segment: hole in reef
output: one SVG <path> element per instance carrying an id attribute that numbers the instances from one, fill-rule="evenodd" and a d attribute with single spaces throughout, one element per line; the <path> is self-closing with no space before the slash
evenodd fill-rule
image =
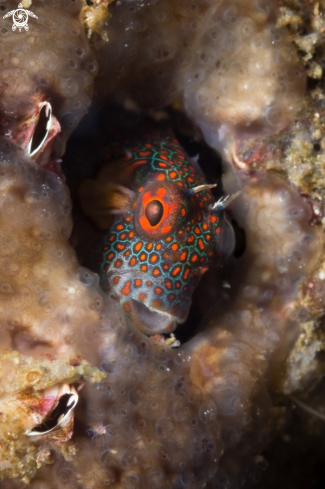
<path id="1" fill-rule="evenodd" d="M 34 132 L 32 143 L 30 152 L 33 153 L 38 147 L 42 142 L 47 132 L 47 124 L 49 120 L 49 116 L 46 115 L 46 110 L 47 112 L 48 108 L 45 104 L 41 109 L 39 116 L 39 119 Z"/>
<path id="2" fill-rule="evenodd" d="M 54 428 L 58 424 L 60 416 L 65 416 L 71 408 L 72 405 L 68 406 L 68 402 L 73 394 L 67 393 L 60 398 L 58 403 L 54 410 L 50 413 L 43 423 L 38 425 L 33 428 L 33 432 L 37 432 L 41 434 L 46 432 Z"/>
<path id="3" fill-rule="evenodd" d="M 313 148 L 315 152 L 319 152 L 321 150 L 321 146 L 320 143 L 316 142 L 315 142 L 313 146 Z"/>
<path id="4" fill-rule="evenodd" d="M 235 236 L 235 247 L 233 252 L 233 256 L 237 258 L 241 257 L 245 251 L 246 247 L 246 238 L 244 229 L 240 227 L 239 226 L 235 220 L 231 220 L 231 224 L 233 228 Z"/>

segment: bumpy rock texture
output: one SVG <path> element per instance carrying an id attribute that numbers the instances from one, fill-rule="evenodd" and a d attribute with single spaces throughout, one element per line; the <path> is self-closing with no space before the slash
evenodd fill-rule
<path id="1" fill-rule="evenodd" d="M 0 134 L 10 137 L 17 137 L 37 109 L 40 102 L 47 99 L 53 106 L 54 114 L 61 124 L 64 135 L 69 135 L 86 112 L 91 103 L 90 99 L 93 79 L 97 71 L 97 64 L 91 53 L 78 15 L 83 4 L 81 0 L 56 1 L 46 0 L 34 0 L 30 9 L 39 19 L 29 18 L 29 32 L 12 31 L 12 16 L 3 20 L 3 15 L 17 8 L 17 2 L 13 0 L 8 1 L 0 0 L 0 61 L 1 65 L 0 82 L 1 103 L 0 108 L 1 119 Z"/>
<path id="2" fill-rule="evenodd" d="M 96 87 L 97 98 L 102 100 L 105 96 L 122 101 L 130 98 L 134 103 L 147 107 L 161 107 L 173 102 L 184 93 L 185 108 L 210 139 L 217 141 L 217 133 L 221 126 L 232 131 L 272 133 L 282 128 L 299 106 L 305 87 L 305 76 L 293 46 L 289 42 L 287 30 L 275 28 L 275 2 L 255 0 L 244 3 L 238 0 L 216 1 L 200 0 L 196 2 L 158 0 L 149 2 L 117 2 L 110 7 L 111 17 L 103 31 L 108 36 L 108 42 L 104 43 L 96 35 L 94 41 L 95 52 L 101 65 Z"/>

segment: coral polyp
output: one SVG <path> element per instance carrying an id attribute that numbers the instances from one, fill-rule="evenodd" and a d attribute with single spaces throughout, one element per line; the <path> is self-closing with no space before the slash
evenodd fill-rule
<path id="1" fill-rule="evenodd" d="M 102 489 L 193 489 L 278 488 L 322 487 L 323 477 L 316 469 L 324 464 L 324 431 L 321 407 L 324 401 L 325 341 L 323 322 L 325 294 L 324 225 L 325 176 L 324 171 L 323 20 L 323 3 L 262 0 L 147 0 L 23 0 L 21 8 L 37 16 L 29 19 L 29 29 L 13 30 L 10 14 L 18 9 L 14 0 L 0 1 L 0 489 Z"/>

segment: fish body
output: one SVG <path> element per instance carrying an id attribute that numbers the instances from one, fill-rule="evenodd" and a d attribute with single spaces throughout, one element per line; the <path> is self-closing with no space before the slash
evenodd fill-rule
<path id="1" fill-rule="evenodd" d="M 191 303 L 191 296 L 200 279 L 221 249 L 225 236 L 223 232 L 226 223 L 222 209 L 214 209 L 214 198 L 198 166 L 191 162 L 171 132 L 149 132 L 140 139 L 128 138 L 107 147 L 105 158 L 112 161 L 108 175 L 105 169 L 99 175 L 90 200 L 97 202 L 89 213 L 102 224 L 105 217 L 105 203 L 115 216 L 105 237 L 101 252 L 100 276 L 102 289 L 114 295 L 144 333 L 151 335 L 172 332 L 178 323 L 182 323 L 186 320 Z M 122 174 L 123 178 L 117 177 L 118 184 L 114 188 L 112 171 L 115 165 L 115 176 Z M 114 209 L 113 202 L 124 201 L 121 209 Z M 90 193 L 83 192 L 85 202 Z"/>

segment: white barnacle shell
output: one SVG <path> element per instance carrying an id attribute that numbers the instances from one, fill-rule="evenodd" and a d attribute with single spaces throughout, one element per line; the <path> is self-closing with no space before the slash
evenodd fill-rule
<path id="1" fill-rule="evenodd" d="M 35 426 L 31 430 L 26 433 L 29 436 L 37 437 L 44 436 L 53 436 L 60 439 L 65 438 L 69 439 L 72 434 L 74 414 L 74 409 L 78 402 L 78 395 L 75 389 L 67 384 L 61 384 L 63 385 L 58 385 L 51 389 L 51 395 L 56 391 L 56 401 L 52 409 L 41 423 Z M 49 390 L 43 394 L 49 396 Z"/>

